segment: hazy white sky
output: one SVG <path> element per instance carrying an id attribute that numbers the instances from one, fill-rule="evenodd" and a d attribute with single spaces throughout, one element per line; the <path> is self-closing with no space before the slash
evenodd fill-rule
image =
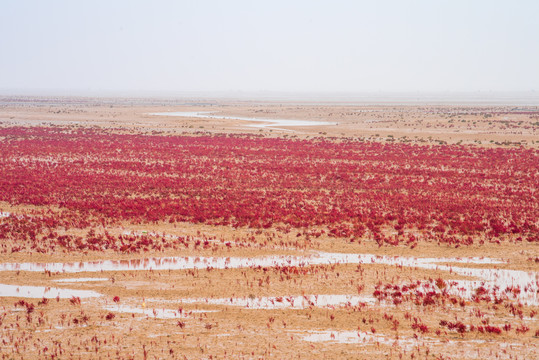
<path id="1" fill-rule="evenodd" d="M 32 90 L 127 91 L 153 92 L 214 91 L 360 92 L 379 91 L 518 91 L 539 90 L 539 1 L 455 0 L 408 1 L 404 0 L 340 1 L 292 0 L 154 1 L 55 1 L 0 0 L 0 89 Z"/>

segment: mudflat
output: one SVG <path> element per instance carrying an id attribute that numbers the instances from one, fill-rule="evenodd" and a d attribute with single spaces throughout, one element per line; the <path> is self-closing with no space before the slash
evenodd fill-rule
<path id="1" fill-rule="evenodd" d="M 267 101 L 56 98 L 11 97 L 0 100 L 0 352 L 3 358 L 133 358 L 137 359 L 216 358 L 440 359 L 537 358 L 539 295 L 539 211 L 537 198 L 539 159 L 539 110 L 538 106 L 476 105 L 309 104 Z M 174 112 L 215 115 L 211 117 L 151 115 Z M 307 125 L 297 126 L 271 120 L 307 121 Z"/>
<path id="2" fill-rule="evenodd" d="M 87 126 L 95 126 L 109 129 L 116 128 L 133 131 L 175 133 L 250 133 L 268 136 L 322 137 L 350 137 L 379 142 L 394 142 L 468 144 L 491 146 L 512 143 L 536 147 L 539 127 L 539 105 L 407 105 L 323 104 L 319 105 L 281 102 L 229 101 L 208 99 L 196 100 L 121 99 L 63 98 L 7 98 L 0 99 L 0 118 L 3 125 L 36 125 L 45 124 Z M 336 125 L 311 126 L 271 126 L 271 119 L 298 120 L 317 122 L 329 122 Z M 155 113 L 171 113 L 175 112 L 208 113 L 227 119 L 151 115 Z M 264 119 L 269 120 L 264 128 L 251 127 L 261 123 L 233 119 L 234 117 Z"/>

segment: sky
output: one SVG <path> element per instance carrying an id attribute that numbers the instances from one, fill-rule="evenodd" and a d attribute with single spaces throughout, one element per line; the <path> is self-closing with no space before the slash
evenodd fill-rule
<path id="1" fill-rule="evenodd" d="M 305 92 L 309 93 L 539 91 L 539 1 L 455 0 L 380 0 L 376 1 L 258 0 L 139 1 L 135 0 L 80 1 L 0 0 L 0 89 L 7 91 L 37 92 L 48 91 L 168 93 L 183 92 Z"/>

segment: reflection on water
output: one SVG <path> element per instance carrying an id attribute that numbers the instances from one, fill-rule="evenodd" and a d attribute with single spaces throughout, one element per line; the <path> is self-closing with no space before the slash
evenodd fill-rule
<path id="1" fill-rule="evenodd" d="M 512 359 L 513 357 L 505 352 L 504 349 L 511 348 L 521 348 L 518 352 L 524 351 L 523 344 L 505 342 L 501 343 L 490 340 L 483 340 L 479 339 L 471 340 L 449 340 L 445 339 L 442 341 L 429 337 L 422 336 L 418 338 L 398 336 L 394 339 L 388 336 L 381 334 L 374 334 L 362 331 L 340 331 L 325 330 L 321 331 L 297 331 L 296 333 L 303 341 L 314 342 L 330 342 L 348 344 L 374 345 L 381 344 L 405 350 L 412 350 L 420 347 L 424 348 L 432 346 L 437 349 L 448 350 L 450 347 L 452 356 L 479 359 L 493 358 L 496 351 L 495 358 Z M 523 358 L 537 358 L 532 353 L 536 354 L 535 346 L 532 343 L 531 347 L 526 347 L 529 356 Z M 486 345 L 481 347 L 477 345 Z"/>
<path id="2" fill-rule="evenodd" d="M 372 297 L 351 295 L 327 295 L 322 295 L 287 296 L 265 297 L 224 298 L 215 298 L 181 299 L 181 303 L 202 303 L 212 305 L 222 305 L 237 306 L 252 309 L 284 309 L 288 308 L 295 309 L 302 309 L 310 307 L 325 307 L 348 306 L 357 306 L 363 304 L 376 304 L 376 299 Z"/>
<path id="3" fill-rule="evenodd" d="M 416 346 L 425 342 L 423 339 L 407 338 L 400 337 L 398 340 L 390 338 L 381 334 L 379 335 L 358 331 L 308 331 L 308 335 L 304 335 L 301 337 L 303 341 L 314 342 L 335 342 L 339 343 L 352 344 L 356 343 L 376 345 L 377 344 L 383 344 L 391 346 L 399 347 L 403 349 L 409 350 Z"/>
<path id="4" fill-rule="evenodd" d="M 84 298 L 98 297 L 102 295 L 94 291 L 84 290 L 77 290 L 39 286 L 24 286 L 0 284 L 0 297 L 34 298 L 54 298 L 58 297 L 63 299 L 75 297 Z"/>
<path id="5" fill-rule="evenodd" d="M 124 305 L 115 306 L 114 304 L 110 306 L 105 306 L 104 309 L 109 311 L 116 312 L 138 314 L 142 314 L 152 318 L 161 319 L 168 319 L 185 318 L 197 313 L 218 312 L 215 310 L 175 310 L 159 308 L 155 308 L 151 309 L 143 307 L 139 307 Z"/>
<path id="6" fill-rule="evenodd" d="M 538 303 L 539 273 L 514 270 L 487 268 L 473 268 L 439 264 L 443 263 L 468 264 L 496 264 L 502 261 L 486 258 L 419 258 L 392 256 L 380 256 L 369 254 L 358 254 L 326 253 L 320 252 L 304 256 L 281 255 L 265 256 L 249 258 L 243 257 L 162 257 L 126 260 L 108 260 L 84 262 L 64 263 L 0 263 L 0 271 L 46 271 L 67 273 L 113 271 L 168 270 L 201 269 L 224 269 L 231 268 L 301 266 L 332 264 L 380 264 L 421 268 L 423 269 L 447 271 L 458 275 L 474 277 L 485 282 L 486 286 L 497 287 L 502 291 L 508 288 L 519 288 L 514 293 L 516 299 L 530 305 Z M 477 282 L 467 282 L 461 281 L 460 286 L 466 290 L 461 290 L 463 296 L 469 297 L 478 286 Z"/>
<path id="7" fill-rule="evenodd" d="M 255 257 L 251 258 L 243 257 L 196 257 L 192 256 L 182 257 L 158 257 L 124 260 L 102 260 L 83 262 L 61 263 L 0 263 L 0 271 L 43 271 L 73 273 L 84 272 L 118 271 L 163 270 L 205 269 L 210 268 L 222 269 L 231 268 L 288 266 L 303 266 L 329 264 L 364 263 L 419 267 L 433 269 L 452 268 L 435 264 L 440 262 L 486 264 L 500 263 L 500 261 L 486 258 L 414 258 L 382 256 L 367 254 L 351 254 L 318 252 L 307 256 L 278 255 Z M 454 272 L 459 268 L 452 267 Z"/>
<path id="8" fill-rule="evenodd" d="M 179 117 L 202 118 L 213 119 L 238 120 L 256 122 L 262 122 L 265 124 L 258 124 L 246 125 L 246 126 L 258 128 L 284 126 L 319 126 L 336 125 L 336 123 L 319 121 L 300 120 L 282 119 L 274 119 L 256 118 L 236 116 L 231 116 L 215 115 L 211 112 L 162 112 L 160 113 L 152 113 L 150 115 Z"/>

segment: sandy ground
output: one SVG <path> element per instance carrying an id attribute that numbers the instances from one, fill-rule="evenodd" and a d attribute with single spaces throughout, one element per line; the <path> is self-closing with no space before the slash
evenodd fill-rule
<path id="1" fill-rule="evenodd" d="M 263 358 L 384 359 L 528 359 L 539 358 L 539 307 L 535 304 L 523 304 L 511 297 L 498 304 L 493 299 L 476 301 L 465 297 L 455 297 L 455 304 L 447 297 L 429 305 L 410 297 L 398 305 L 378 301 L 347 305 L 288 307 L 259 309 L 215 303 L 210 299 L 260 299 L 268 296 L 281 305 L 289 296 L 343 295 L 372 297 L 377 288 L 389 284 L 401 286 L 418 282 L 434 284 L 434 280 L 482 280 L 447 271 L 404 266 L 358 263 L 311 265 L 290 268 L 258 267 L 215 269 L 112 271 L 68 273 L 13 271 L 0 271 L 1 284 L 37 286 L 96 291 L 101 297 L 74 299 L 50 299 L 45 303 L 39 298 L 0 297 L 0 356 L 4 359 L 56 358 L 65 359 L 123 358 L 128 359 L 259 359 Z M 184 105 L 127 103 L 123 101 L 89 101 L 25 102 L 12 100 L 0 102 L 0 126 L 35 126 L 39 125 L 96 126 L 131 132 L 198 133 L 260 133 L 271 136 L 327 137 L 361 137 L 369 140 L 432 143 L 472 143 L 484 146 L 525 146 L 537 148 L 539 114 L 529 114 L 530 109 L 502 106 L 472 106 L 306 105 L 210 101 Z M 258 257 L 270 255 L 309 255 L 316 251 L 339 253 L 357 253 L 387 256 L 447 258 L 484 257 L 500 260 L 497 264 L 451 264 L 468 268 L 511 269 L 539 274 L 539 247 L 532 243 L 491 243 L 458 248 L 421 242 L 415 247 L 380 247 L 373 241 L 366 240 L 359 244 L 329 237 L 309 238 L 295 233 L 283 234 L 270 229 L 259 232 L 250 229 L 187 224 L 123 224 L 106 229 L 109 233 L 142 232 L 219 239 L 206 248 L 187 248 L 179 250 L 128 255 L 109 252 L 39 254 L 35 253 L 1 254 L 0 263 L 47 262 L 135 259 L 170 256 L 229 257 Z M 270 128 L 251 128 L 246 121 L 153 116 L 148 114 L 165 111 L 213 111 L 224 115 L 276 119 L 297 119 L 337 122 L 335 126 L 292 128 L 287 131 Z M 27 207 L 1 203 L 0 210 L 16 214 L 27 212 Z M 467 331 L 460 333 L 441 324 L 445 321 L 466 324 Z M 102 281 L 58 282 L 54 280 L 101 277 Z M 504 329 L 499 333 L 476 330 L 488 326 Z M 235 239 L 252 238 L 248 244 L 235 243 Z M 268 245 L 262 245 L 270 238 L 274 240 Z"/>
<path id="2" fill-rule="evenodd" d="M 0 125 L 35 125 L 46 124 L 106 127 L 135 131 L 177 133 L 254 133 L 268 136 L 307 137 L 321 136 L 362 138 L 366 140 L 390 142 L 447 143 L 459 143 L 489 146 L 508 145 L 520 145 L 536 147 L 539 140 L 539 106 L 510 106 L 434 105 L 411 106 L 395 105 L 310 105 L 263 102 L 225 102 L 221 100 L 196 100 L 167 104 L 157 101 L 100 99 L 70 99 L 44 99 L 39 102 L 35 99 L 20 100 L 8 98 L 0 102 Z M 336 125 L 297 127 L 286 126 L 258 128 L 250 127 L 261 123 L 227 119 L 209 119 L 157 116 L 149 114 L 160 112 L 199 112 L 211 112 L 217 115 L 272 119 L 308 120 L 336 123 Z"/>

